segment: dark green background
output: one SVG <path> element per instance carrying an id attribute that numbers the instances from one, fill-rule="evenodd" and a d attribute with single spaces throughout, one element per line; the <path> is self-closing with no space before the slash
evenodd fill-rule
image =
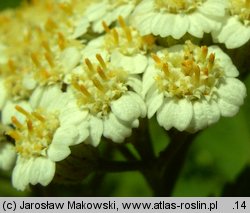
<path id="1" fill-rule="evenodd" d="M 15 7 L 19 5 L 21 1 L 19 0 L 0 0 L 0 9 L 11 8 L 11 7 Z"/>

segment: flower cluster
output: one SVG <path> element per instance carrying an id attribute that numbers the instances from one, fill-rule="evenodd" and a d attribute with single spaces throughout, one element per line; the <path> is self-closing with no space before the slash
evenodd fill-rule
<path id="1" fill-rule="evenodd" d="M 71 155 L 70 147 L 82 143 L 98 146 L 103 137 L 119 144 L 132 134 L 132 129 L 139 127 L 139 119 L 147 116 L 151 118 L 155 113 L 159 124 L 167 130 L 174 128 L 180 131 L 196 132 L 218 121 L 221 116 L 232 116 L 237 113 L 246 95 L 246 89 L 243 83 L 235 78 L 240 74 L 229 57 L 218 46 L 207 44 L 199 45 L 199 41 L 205 33 L 211 33 L 215 42 L 225 43 L 227 48 L 239 47 L 247 42 L 250 36 L 249 16 L 250 4 L 248 0 L 233 0 L 229 1 L 201 0 L 178 1 L 172 0 L 120 0 L 116 1 L 110 0 L 95 1 L 81 0 L 33 0 L 17 8 L 0 12 L 0 103 L 1 117 L 0 168 L 5 169 L 13 169 L 12 182 L 17 189 L 23 190 L 30 184 L 40 183 L 45 186 L 51 182 L 55 174 L 56 162 L 61 161 Z M 168 39 L 175 39 L 175 45 L 168 45 Z M 187 36 L 191 39 L 183 42 Z"/>
<path id="2" fill-rule="evenodd" d="M 249 41 L 250 37 L 250 1 L 248 0 L 229 0 L 225 2 L 226 8 L 226 16 L 225 16 L 222 28 L 220 30 L 213 33 L 213 36 L 215 40 L 221 43 L 225 43 L 226 47 L 230 49 L 239 47 L 243 45 Z"/>

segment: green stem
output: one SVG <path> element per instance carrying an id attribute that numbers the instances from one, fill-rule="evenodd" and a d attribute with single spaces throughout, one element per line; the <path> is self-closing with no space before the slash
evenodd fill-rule
<path id="1" fill-rule="evenodd" d="M 159 187 L 159 183 L 157 179 L 157 170 L 155 170 L 156 157 L 154 151 L 153 145 L 152 144 L 150 135 L 148 127 L 149 126 L 148 121 L 146 118 L 142 120 L 141 120 L 139 128 L 135 130 L 135 132 L 132 137 L 131 139 L 132 143 L 140 156 L 141 160 L 143 161 L 144 167 L 141 168 L 141 172 L 148 183 L 152 189 L 158 188 Z"/>
<path id="2" fill-rule="evenodd" d="M 157 188 L 154 190 L 155 194 L 155 196 L 171 196 L 172 193 L 181 170 L 185 162 L 187 154 L 194 138 L 195 138 L 196 134 L 191 134 L 183 132 L 172 132 L 173 133 L 171 136 L 171 141 L 169 145 L 160 155 L 158 159 L 158 164 L 160 177 L 159 178 L 160 183 L 161 187 Z"/>
<path id="3" fill-rule="evenodd" d="M 147 162 L 153 161 L 156 157 L 155 156 L 154 150 L 151 141 L 148 126 L 148 121 L 147 119 L 143 119 L 140 123 L 140 127 L 136 129 L 135 128 L 135 132 L 132 137 L 133 144 L 135 148 L 139 154 L 142 160 L 146 161 Z"/>
<path id="4" fill-rule="evenodd" d="M 132 161 L 136 161 L 137 159 L 131 151 L 126 146 L 122 144 L 121 146 L 120 144 L 116 146 L 117 148 L 120 152 L 127 160 Z"/>

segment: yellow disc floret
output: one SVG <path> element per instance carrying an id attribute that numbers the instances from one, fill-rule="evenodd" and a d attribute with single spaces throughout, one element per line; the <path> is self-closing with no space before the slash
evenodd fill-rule
<path id="1" fill-rule="evenodd" d="M 159 90 L 165 94 L 165 96 L 170 97 L 187 98 L 190 100 L 194 100 L 199 99 L 203 97 L 210 98 L 214 96 L 213 89 L 218 86 L 221 79 L 224 75 L 224 73 L 222 69 L 217 62 L 215 58 L 215 54 L 213 53 L 208 54 L 208 47 L 206 46 L 199 47 L 194 45 L 190 42 L 186 42 L 186 43 L 181 51 L 176 51 L 171 52 L 166 50 L 161 57 L 160 57 L 155 54 L 152 55 L 152 57 L 155 62 L 156 69 L 159 71 L 155 78 Z"/>
<path id="2" fill-rule="evenodd" d="M 74 74 L 72 78 L 72 83 L 80 108 L 88 110 L 91 114 L 101 117 L 107 115 L 110 111 L 110 103 L 115 100 L 121 97 L 127 90 L 126 82 L 128 75 L 122 68 L 112 66 L 110 63 L 105 62 L 101 55 L 97 54 L 96 57 L 99 63 L 92 63 L 89 59 L 85 59 L 84 68 L 85 72 L 81 74 Z"/>
<path id="3" fill-rule="evenodd" d="M 231 0 L 230 5 L 229 12 L 230 10 L 231 15 L 236 15 L 244 24 L 249 25 L 250 21 L 250 0 Z"/>
<path id="4" fill-rule="evenodd" d="M 105 39 L 105 43 L 104 45 L 107 50 L 111 51 L 116 49 L 123 54 L 126 55 L 130 56 L 134 54 L 141 53 L 146 53 L 148 49 L 150 49 L 154 43 L 155 39 L 152 35 L 141 36 L 139 32 L 134 28 L 130 26 L 127 26 L 123 18 L 120 16 L 118 20 L 120 27 L 116 27 L 112 29 L 109 29 L 109 28 L 105 22 L 103 22 L 103 26 L 106 32 Z"/>
<path id="5" fill-rule="evenodd" d="M 9 135 L 15 140 L 15 144 L 16 150 L 20 155 L 27 158 L 32 157 L 42 156 L 46 156 L 46 151 L 51 143 L 55 132 L 58 127 L 59 127 L 59 123 L 58 116 L 56 112 L 52 113 L 48 113 L 41 109 L 38 109 L 32 112 L 29 112 L 22 108 L 21 106 L 17 105 L 16 108 L 17 111 L 26 117 L 25 123 L 21 123 L 14 115 L 12 118 L 12 123 L 15 127 L 15 129 L 8 132 Z"/>

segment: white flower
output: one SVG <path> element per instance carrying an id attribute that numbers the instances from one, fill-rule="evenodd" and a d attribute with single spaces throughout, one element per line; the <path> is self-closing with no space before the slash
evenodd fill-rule
<path id="1" fill-rule="evenodd" d="M 94 4 L 89 7 L 84 14 L 84 18 L 86 17 L 91 24 L 91 26 L 94 32 L 96 32 L 100 33 L 104 31 L 102 24 L 103 20 L 109 27 L 113 22 L 115 22 L 119 16 L 126 18 L 128 17 L 135 7 L 138 1 L 139 0 L 115 0 L 117 1 L 111 0 L 101 0 L 103 1 Z"/>
<path id="2" fill-rule="evenodd" d="M 5 103 L 9 100 L 15 101 L 27 99 L 29 97 L 36 85 L 36 82 L 30 73 L 23 70 L 18 67 L 16 63 L 15 63 L 10 60 L 7 64 L 7 66 L 5 65 L 1 66 L 4 70 L 1 77 L 0 78 L 0 110 L 4 107 Z"/>
<path id="3" fill-rule="evenodd" d="M 49 85 L 62 82 L 66 73 L 71 71 L 78 63 L 81 55 L 80 52 L 83 47 L 82 42 L 73 38 L 72 34 L 75 27 L 72 22 L 80 16 L 87 4 L 86 2 L 78 0 L 71 1 L 37 1 L 15 12 L 13 17 L 4 16 L 3 20 L 8 19 L 6 30 L 2 32 L 7 36 L 2 39 L 4 46 L 0 46 L 0 50 L 6 52 L 7 58 L 5 61 L 5 66 L 9 69 L 9 73 L 13 76 L 13 72 L 18 76 L 27 74 L 40 85 Z M 4 65 L 1 65 L 0 70 L 4 70 Z M 24 79 L 25 84 L 30 80 Z M 19 87 L 23 84 L 22 83 L 18 83 Z M 37 16 L 33 17 L 35 12 Z M 37 20 L 37 17 L 39 13 L 39 17 Z"/>
<path id="4" fill-rule="evenodd" d="M 4 84 L 4 78 L 0 77 L 0 109 L 2 109 L 7 99 L 7 90 Z"/>
<path id="5" fill-rule="evenodd" d="M 180 131 L 186 130 L 192 132 L 202 129 L 218 121 L 221 116 L 233 116 L 238 112 L 239 106 L 243 104 L 243 100 L 246 95 L 246 89 L 243 83 L 235 78 L 238 74 L 236 67 L 232 63 L 231 59 L 216 46 L 207 47 L 205 46 L 199 47 L 194 45 L 187 41 L 185 45 L 177 45 L 170 48 L 162 50 L 152 55 L 151 63 L 143 76 L 143 92 L 146 96 L 146 103 L 148 107 L 148 117 L 151 118 L 157 111 L 157 119 L 160 125 L 167 130 L 174 127 Z"/>
<path id="6" fill-rule="evenodd" d="M 96 61 L 86 58 L 84 64 L 72 74 L 71 81 L 71 85 L 68 89 L 75 97 L 80 109 L 89 111 L 90 120 L 90 133 L 89 142 L 93 145 L 98 145 L 102 135 L 107 138 L 109 138 L 115 142 L 122 142 L 124 138 L 130 136 L 132 127 L 138 127 L 139 123 L 138 118 L 145 116 L 146 110 L 143 100 L 139 94 L 141 91 L 141 79 L 131 71 L 123 67 L 118 67 L 111 62 L 105 61 L 101 55 L 97 54 L 96 57 Z"/>
<path id="7" fill-rule="evenodd" d="M 7 142 L 0 141 L 0 169 L 5 170 L 9 170 L 14 167 L 13 166 L 15 162 L 16 158 L 16 153 L 14 145 L 11 144 Z"/>
<path id="8" fill-rule="evenodd" d="M 34 65 L 32 72 L 36 81 L 37 81 L 39 85 L 42 85 L 60 84 L 64 82 L 65 80 L 65 75 L 73 70 L 80 61 L 81 55 L 80 50 L 77 49 L 79 48 L 73 47 L 69 47 L 59 52 L 55 51 L 52 51 L 44 49 L 44 52 L 41 51 L 36 53 L 31 54 L 31 58 Z"/>
<path id="9" fill-rule="evenodd" d="M 249 0 L 228 0 L 228 14 L 226 22 L 220 31 L 213 33 L 213 37 L 215 41 L 217 41 L 221 43 L 225 43 L 226 47 L 230 49 L 235 48 L 237 48 L 243 45 L 249 41 L 250 37 L 250 4 Z"/>
<path id="10" fill-rule="evenodd" d="M 29 183 L 34 184 L 40 183 L 44 186 L 51 182 L 55 173 L 55 162 L 63 160 L 70 154 L 70 150 L 69 146 L 78 144 L 86 139 L 89 135 L 88 126 L 86 120 L 87 113 L 79 111 L 77 106 L 73 103 L 71 98 L 66 93 L 62 93 L 58 87 L 54 86 L 55 87 L 43 88 L 37 88 L 28 102 L 20 102 L 20 104 L 15 106 L 10 102 L 7 103 L 3 110 L 2 122 L 5 124 L 12 123 L 15 128 L 7 133 L 15 140 L 15 148 L 18 155 L 16 164 L 13 171 L 12 180 L 14 187 L 20 190 L 24 190 L 28 185 Z"/>
<path id="11" fill-rule="evenodd" d="M 78 38 L 85 34 L 90 24 L 84 13 L 86 9 L 89 5 L 89 1 L 75 0 L 58 0 L 56 1 L 52 1 L 51 3 L 54 7 L 54 15 L 53 17 L 49 16 L 48 20 L 51 20 L 53 25 L 51 27 L 52 30 L 55 26 L 60 29 L 60 30 L 67 38 L 72 39 Z M 51 10 L 46 13 L 51 14 Z"/>
<path id="12" fill-rule="evenodd" d="M 155 35 L 159 35 L 162 37 L 171 36 L 176 39 L 178 39 L 188 33 L 196 37 L 201 38 L 204 33 L 209 33 L 214 30 L 218 30 L 221 26 L 221 23 L 217 20 L 222 18 L 225 13 L 224 9 L 225 7 L 224 0 L 220 1 L 216 0 L 178 0 L 180 1 L 172 0 L 143 0 L 135 9 L 134 13 L 132 14 L 131 23 L 133 25 L 140 31 L 142 35 L 146 35 L 151 33 Z"/>
<path id="13" fill-rule="evenodd" d="M 89 1 L 75 0 L 57 0 L 41 1 L 39 0 L 27 5 L 23 6 L 21 10 L 17 10 L 18 12 L 16 20 L 21 20 L 26 25 L 24 29 L 31 27 L 33 31 L 31 35 L 35 35 L 33 33 L 37 28 L 51 34 L 49 35 L 52 37 L 56 36 L 58 32 L 62 33 L 66 37 L 69 39 L 73 39 L 78 37 L 77 33 L 78 34 L 82 35 L 84 31 L 88 28 L 89 24 L 86 18 L 81 18 L 84 12 L 89 5 Z M 25 36 L 27 33 L 25 30 Z M 76 32 L 76 27 L 78 29 Z"/>
<path id="14" fill-rule="evenodd" d="M 111 29 L 104 22 L 103 26 L 106 32 L 106 34 L 90 41 L 83 50 L 83 57 L 87 57 L 91 59 L 95 60 L 96 54 L 101 52 L 108 60 L 109 55 L 111 55 L 112 61 L 118 66 L 125 67 L 129 70 L 133 71 L 133 73 L 142 73 L 145 69 L 147 65 L 148 61 L 146 54 L 149 52 L 147 51 L 153 48 L 155 39 L 152 35 L 145 36 L 141 36 L 137 30 L 131 26 L 127 26 L 123 18 L 119 15 L 118 20 L 120 25 Z"/>

